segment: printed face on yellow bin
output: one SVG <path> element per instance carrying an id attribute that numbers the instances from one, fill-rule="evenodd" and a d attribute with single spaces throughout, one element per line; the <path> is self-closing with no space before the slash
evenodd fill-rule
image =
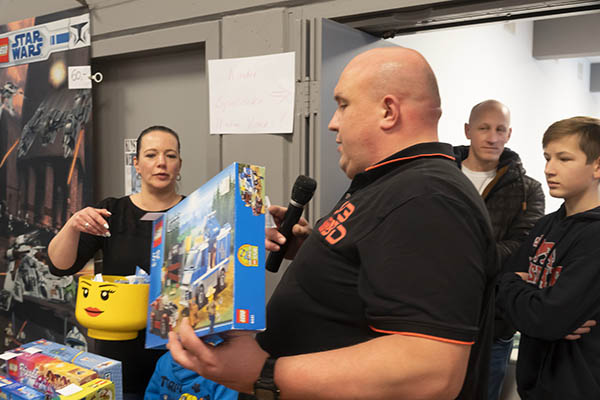
<path id="1" fill-rule="evenodd" d="M 115 317 L 123 311 L 119 309 L 119 302 L 114 300 L 119 296 L 116 296 L 118 289 L 117 285 L 106 282 L 89 282 L 82 279 L 80 286 L 81 293 L 78 306 L 83 310 L 88 317 L 100 320 L 107 320 Z"/>

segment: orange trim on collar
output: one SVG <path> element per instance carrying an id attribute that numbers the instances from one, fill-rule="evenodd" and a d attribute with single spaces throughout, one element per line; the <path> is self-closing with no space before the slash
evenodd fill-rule
<path id="1" fill-rule="evenodd" d="M 388 164 L 401 161 L 418 158 L 423 157 L 437 157 L 439 156 L 447 158 L 453 161 L 456 161 L 455 157 L 442 153 L 432 153 L 430 154 L 421 154 L 413 156 L 399 158 L 391 160 L 386 161 L 379 164 L 376 164 L 365 169 L 365 171 L 368 171 L 375 168 Z"/>
<path id="2" fill-rule="evenodd" d="M 475 341 L 468 342 L 455 340 L 444 338 L 423 334 L 411 332 L 407 332 L 389 331 L 385 330 L 377 329 L 371 326 L 370 325 L 370 329 L 371 329 L 377 332 L 389 334 L 398 334 L 408 336 L 412 336 L 424 338 L 444 342 L 455 344 L 466 345 L 473 345 Z"/>

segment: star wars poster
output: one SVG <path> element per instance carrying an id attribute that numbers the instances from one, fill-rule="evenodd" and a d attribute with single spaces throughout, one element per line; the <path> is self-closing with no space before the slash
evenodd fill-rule
<path id="1" fill-rule="evenodd" d="M 92 201 L 92 106 L 91 89 L 69 89 L 68 66 L 90 66 L 90 25 L 87 10 L 78 9 L 46 16 L 27 19 L 0 26 L 0 295 L 1 350 L 42 337 L 65 344 L 69 337 L 82 339 L 73 316 L 76 286 L 74 277 L 56 277 L 49 274 L 47 250 L 49 242 L 71 215 Z"/>

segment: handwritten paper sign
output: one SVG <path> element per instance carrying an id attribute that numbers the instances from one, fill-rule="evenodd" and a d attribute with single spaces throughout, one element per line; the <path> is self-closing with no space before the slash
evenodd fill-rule
<path id="1" fill-rule="evenodd" d="M 90 78 L 91 72 L 91 65 L 85 66 L 68 66 L 68 89 L 92 89 L 92 82 Z"/>
<path id="2" fill-rule="evenodd" d="M 293 116 L 295 88 L 294 65 L 294 52 L 272 55 L 214 60 L 208 60 L 209 88 L 210 128 L 210 134 L 247 134 L 270 133 L 293 133 Z"/>

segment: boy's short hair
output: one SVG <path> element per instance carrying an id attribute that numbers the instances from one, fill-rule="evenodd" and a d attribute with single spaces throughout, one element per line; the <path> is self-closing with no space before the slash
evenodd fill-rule
<path id="1" fill-rule="evenodd" d="M 586 159 L 588 164 L 600 157 L 600 119 L 583 116 L 579 116 L 558 121 L 554 123 L 548 128 L 544 134 L 542 143 L 544 148 L 551 142 L 558 139 L 572 135 L 578 135 L 579 139 L 579 147 L 586 155 Z"/>

